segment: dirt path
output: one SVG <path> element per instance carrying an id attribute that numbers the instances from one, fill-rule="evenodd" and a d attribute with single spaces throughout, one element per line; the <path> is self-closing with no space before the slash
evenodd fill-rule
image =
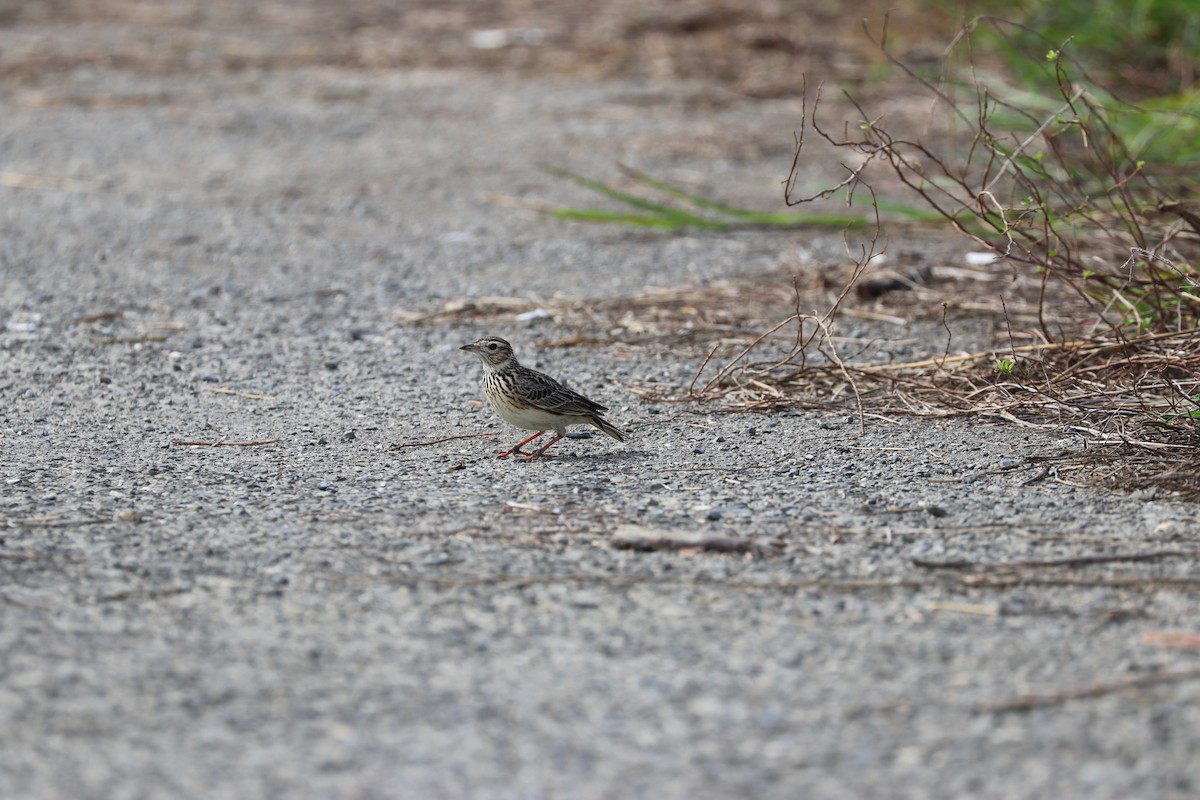
<path id="1" fill-rule="evenodd" d="M 610 179 L 619 160 L 743 204 L 776 208 L 800 105 L 775 64 L 708 78 L 687 59 L 727 37 L 802 61 L 822 51 L 768 8 L 634 19 L 620 3 L 581 22 L 556 5 L 416 6 L 402 25 L 384 5 L 125 4 L 107 14 L 49 3 L 42 18 L 18 9 L 0 35 L 0 597 L 0 797 L 15 798 L 207 797 L 822 797 L 1193 797 L 1200 783 L 1197 654 L 1198 508 L 1151 493 L 1122 495 L 1071 484 L 1033 458 L 1080 446 L 1068 430 L 1050 434 L 971 421 L 873 420 L 863 435 L 850 414 L 731 415 L 641 401 L 630 385 L 686 385 L 716 335 L 720 309 L 700 309 L 702 336 L 637 336 L 661 323 L 651 304 L 633 304 L 618 333 L 570 347 L 547 347 L 577 334 L 578 301 L 623 302 L 665 287 L 710 290 L 798 273 L 806 287 L 845 265 L 841 233 L 747 232 L 664 234 L 557 222 L 531 209 L 540 203 L 595 204 L 595 197 L 540 170 L 547 163 Z M 487 331 L 507 336 L 525 362 L 561 377 L 612 408 L 611 419 L 633 433 L 625 446 L 601 438 L 561 443 L 561 459 L 527 466 L 491 457 L 516 438 L 478 404 L 479 364 L 456 348 Z M 892 329 L 897 347 L 940 352 L 939 326 L 918 321 Z M 964 247 L 950 240 L 920 249 L 927 259 L 952 262 Z M 813 185 L 838 173 L 819 160 L 807 167 Z M 852 342 L 879 334 L 865 323 L 843 333 Z"/>

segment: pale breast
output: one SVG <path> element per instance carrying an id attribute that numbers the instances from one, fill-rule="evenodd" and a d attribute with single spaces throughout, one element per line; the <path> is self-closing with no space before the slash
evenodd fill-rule
<path id="1" fill-rule="evenodd" d="M 546 431 L 551 430 L 562 432 L 571 421 L 569 418 L 537 408 L 514 397 L 511 382 L 505 380 L 501 375 L 494 374 L 488 376 L 483 383 L 483 393 L 487 401 L 503 420 L 514 426 L 528 430 Z"/>

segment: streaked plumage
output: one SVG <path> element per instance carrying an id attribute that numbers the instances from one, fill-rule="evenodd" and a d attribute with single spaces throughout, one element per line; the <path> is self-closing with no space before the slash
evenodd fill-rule
<path id="1" fill-rule="evenodd" d="M 502 338 L 488 336 L 459 349 L 478 355 L 484 366 L 483 394 L 489 405 L 507 422 L 517 427 L 537 432 L 498 457 L 504 458 L 514 453 L 524 455 L 528 461 L 545 456 L 546 450 L 565 436 L 567 426 L 575 424 L 592 425 L 617 441 L 624 441 L 624 434 L 601 417 L 607 408 L 562 385 L 545 374 L 521 365 L 514 356 L 511 344 Z M 526 453 L 519 448 L 551 429 L 557 434 L 550 442 L 533 453 Z"/>

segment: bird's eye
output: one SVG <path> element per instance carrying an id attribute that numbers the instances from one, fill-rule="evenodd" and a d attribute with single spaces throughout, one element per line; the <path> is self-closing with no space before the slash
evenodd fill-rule
<path id="1" fill-rule="evenodd" d="M 497 345 L 495 343 L 491 343 L 487 346 L 489 350 L 494 351 L 497 349 Z"/>

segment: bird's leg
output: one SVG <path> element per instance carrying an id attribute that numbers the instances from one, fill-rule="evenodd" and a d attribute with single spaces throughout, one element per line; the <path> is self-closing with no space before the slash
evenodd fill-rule
<path id="1" fill-rule="evenodd" d="M 503 459 L 515 453 L 521 455 L 529 456 L 519 448 L 539 437 L 545 433 L 545 431 L 537 431 L 532 435 L 518 443 L 517 445 L 508 451 L 503 452 L 498 455 L 498 458 Z"/>
<path id="2" fill-rule="evenodd" d="M 554 437 L 546 444 L 533 453 L 531 454 L 527 454 L 525 458 L 526 462 L 532 461 L 538 458 L 553 458 L 554 456 L 546 455 L 546 451 L 553 445 L 564 438 L 563 434 L 556 433 Z"/>

